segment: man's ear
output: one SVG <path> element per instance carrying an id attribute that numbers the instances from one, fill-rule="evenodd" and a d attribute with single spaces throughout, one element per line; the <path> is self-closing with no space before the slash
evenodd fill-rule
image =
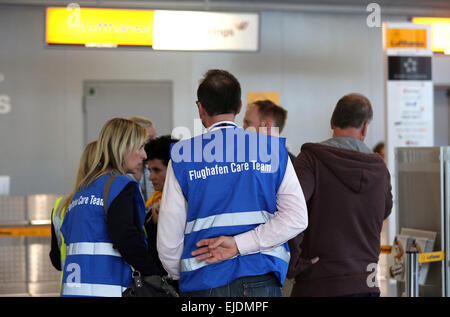
<path id="1" fill-rule="evenodd" d="M 362 140 L 360 141 L 364 141 L 365 138 L 367 134 L 368 126 L 370 122 L 369 121 L 365 121 L 362 126 L 361 129 L 361 136 Z"/>
<path id="2" fill-rule="evenodd" d="M 274 134 L 279 133 L 279 130 L 275 131 L 272 131 L 272 128 L 274 128 L 274 120 L 273 120 L 270 118 L 266 118 L 264 121 L 266 122 L 265 126 L 267 130 L 267 134 L 270 135 L 276 135 Z"/>
<path id="3" fill-rule="evenodd" d="M 240 101 L 240 105 L 236 113 L 236 115 L 240 113 L 242 108 L 242 101 Z"/>
<path id="4" fill-rule="evenodd" d="M 206 111 L 205 110 L 200 102 L 198 100 L 197 104 L 200 118 L 201 117 L 202 117 Z"/>

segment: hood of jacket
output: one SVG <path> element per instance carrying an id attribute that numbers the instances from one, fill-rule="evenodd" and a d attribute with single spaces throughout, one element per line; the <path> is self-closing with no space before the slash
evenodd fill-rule
<path id="1" fill-rule="evenodd" d="M 315 157 L 337 178 L 346 186 L 356 193 L 368 191 L 374 185 L 380 182 L 382 178 L 386 178 L 386 166 L 382 158 L 377 154 L 368 154 L 357 151 L 339 148 L 317 143 L 307 143 L 302 146 L 301 151 L 309 152 Z"/>

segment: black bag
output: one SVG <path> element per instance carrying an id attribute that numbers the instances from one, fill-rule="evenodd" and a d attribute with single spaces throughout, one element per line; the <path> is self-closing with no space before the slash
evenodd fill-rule
<path id="1" fill-rule="evenodd" d="M 143 276 L 137 271 L 132 268 L 133 272 L 132 271 L 133 282 L 122 294 L 123 297 L 179 297 L 179 296 L 174 287 L 168 283 L 167 278 L 159 276 L 160 275 Z"/>

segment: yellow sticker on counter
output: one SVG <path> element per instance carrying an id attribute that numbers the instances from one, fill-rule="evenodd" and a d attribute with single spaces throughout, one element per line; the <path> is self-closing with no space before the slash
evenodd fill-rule
<path id="1" fill-rule="evenodd" d="M 51 236 L 51 227 L 48 225 L 44 226 L 35 226 L 13 227 L 0 227 L 0 237 L 9 237 L 32 236 Z"/>
<path id="2" fill-rule="evenodd" d="M 419 256 L 419 263 L 423 263 L 440 261 L 444 260 L 445 256 L 445 252 L 441 251 L 437 251 L 437 252 L 424 253 L 420 253 Z"/>

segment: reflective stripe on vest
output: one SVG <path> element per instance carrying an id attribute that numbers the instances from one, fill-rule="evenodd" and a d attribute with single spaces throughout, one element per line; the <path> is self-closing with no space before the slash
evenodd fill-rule
<path id="1" fill-rule="evenodd" d="M 91 296 L 114 297 L 121 297 L 123 292 L 126 288 L 119 285 L 94 284 L 82 283 L 65 283 L 63 288 L 62 295 L 71 296 Z"/>
<path id="2" fill-rule="evenodd" d="M 67 248 L 67 256 L 72 255 L 105 255 L 121 257 L 120 253 L 114 248 L 112 243 L 94 242 L 80 242 L 78 243 L 71 243 Z"/>
<path id="3" fill-rule="evenodd" d="M 260 211 L 241 212 L 231 213 L 227 213 L 209 216 L 210 217 L 201 218 L 188 222 L 185 229 L 185 234 L 189 234 L 193 232 L 216 227 L 234 226 L 245 225 L 252 225 L 266 223 L 269 219 L 273 217 L 274 215 L 266 211 L 262 210 Z"/>
<path id="4" fill-rule="evenodd" d="M 206 266 L 209 265 L 206 261 L 197 261 L 195 257 L 191 257 L 193 258 L 182 259 L 181 262 L 181 272 L 187 272 L 196 270 Z M 288 263 L 289 263 L 290 257 L 290 252 L 289 252 L 281 245 L 269 251 L 263 251 L 259 253 L 272 256 L 279 258 Z M 242 255 L 237 255 L 229 259 L 233 259 L 238 257 Z"/>

